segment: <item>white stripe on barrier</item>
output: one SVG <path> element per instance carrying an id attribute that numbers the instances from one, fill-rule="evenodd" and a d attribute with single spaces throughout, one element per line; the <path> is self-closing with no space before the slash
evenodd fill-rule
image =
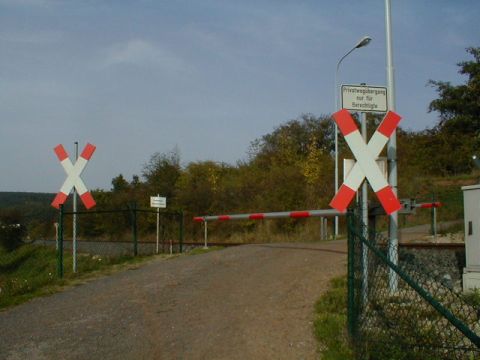
<path id="1" fill-rule="evenodd" d="M 238 214 L 224 215 L 202 216 L 194 217 L 194 221 L 201 222 L 216 221 L 239 220 L 257 220 L 277 218 L 296 218 L 319 217 L 346 215 L 345 214 L 334 209 L 323 209 L 319 210 L 311 210 L 297 211 L 279 212 L 257 213 Z"/>

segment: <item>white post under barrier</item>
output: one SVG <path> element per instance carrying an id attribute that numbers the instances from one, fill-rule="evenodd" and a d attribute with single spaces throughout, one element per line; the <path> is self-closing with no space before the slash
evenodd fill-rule
<path id="1" fill-rule="evenodd" d="M 326 240 L 328 240 L 328 218 L 326 217 L 324 217 L 324 225 L 325 223 L 324 227 L 325 229 L 324 238 Z"/>
<path id="2" fill-rule="evenodd" d="M 324 240 L 324 217 L 321 217 L 320 220 L 320 239 L 323 240 Z"/>
<path id="3" fill-rule="evenodd" d="M 207 221 L 204 221 L 204 249 L 208 249 L 207 236 L 208 238 L 207 227 Z"/>

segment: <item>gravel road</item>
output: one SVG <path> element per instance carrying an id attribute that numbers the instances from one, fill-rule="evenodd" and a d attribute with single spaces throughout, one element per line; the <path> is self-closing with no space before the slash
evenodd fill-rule
<path id="1" fill-rule="evenodd" d="M 159 258 L 136 269 L 121 272 L 89 282 L 48 297 L 40 298 L 0 313 L 0 359 L 19 359 L 318 359 L 317 345 L 313 335 L 313 307 L 316 300 L 327 289 L 330 278 L 346 273 L 346 241 L 335 241 L 326 243 L 246 245 L 195 256 L 182 256 L 167 260 Z"/>

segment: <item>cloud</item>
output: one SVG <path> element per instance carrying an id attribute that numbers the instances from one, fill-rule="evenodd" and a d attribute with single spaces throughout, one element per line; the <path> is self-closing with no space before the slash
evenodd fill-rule
<path id="1" fill-rule="evenodd" d="M 120 44 L 116 44 L 107 49 L 106 54 L 102 62 L 104 66 L 109 67 L 119 65 L 130 65 L 142 67 L 157 67 L 169 72 L 184 72 L 188 67 L 186 63 L 182 58 L 166 48 L 159 47 L 148 41 L 141 39 L 134 39 Z"/>

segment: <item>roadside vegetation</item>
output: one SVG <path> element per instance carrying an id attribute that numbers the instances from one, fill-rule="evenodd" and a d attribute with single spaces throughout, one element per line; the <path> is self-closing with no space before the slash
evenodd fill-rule
<path id="1" fill-rule="evenodd" d="M 353 352 L 349 344 L 346 324 L 347 326 L 347 278 L 344 276 L 332 279 L 329 290 L 316 302 L 315 309 L 314 332 L 319 344 L 319 350 L 322 360 L 346 360 L 353 359 Z"/>
<path id="2" fill-rule="evenodd" d="M 172 255 L 142 256 L 124 256 L 116 257 L 82 254 L 77 254 L 77 273 L 72 272 L 72 256 L 70 252 L 64 252 L 64 275 L 63 279 L 58 278 L 56 264 L 57 256 L 55 248 L 48 246 L 26 244 L 18 247 L 12 251 L 7 251 L 0 246 L 0 310 L 10 306 L 19 304 L 36 297 L 55 293 L 67 286 L 76 285 L 96 277 L 106 275 L 118 271 L 134 268 L 159 256 L 167 259 L 178 256 L 177 254 Z M 213 246 L 207 249 L 199 248 L 188 251 L 185 255 L 198 255 L 223 249 L 223 247 Z"/>
<path id="3" fill-rule="evenodd" d="M 56 253 L 55 248 L 28 244 L 23 245 L 12 251 L 6 251 L 0 247 L 0 309 L 19 304 L 35 297 L 51 294 L 57 292 L 66 286 L 77 284 L 90 278 L 133 266 L 153 258 L 151 257 L 117 257 L 113 258 L 94 255 L 79 254 L 77 258 L 78 272 L 73 274 L 71 267 L 72 261 L 71 254 L 64 254 L 65 265 L 63 279 L 59 279 L 56 274 Z"/>

